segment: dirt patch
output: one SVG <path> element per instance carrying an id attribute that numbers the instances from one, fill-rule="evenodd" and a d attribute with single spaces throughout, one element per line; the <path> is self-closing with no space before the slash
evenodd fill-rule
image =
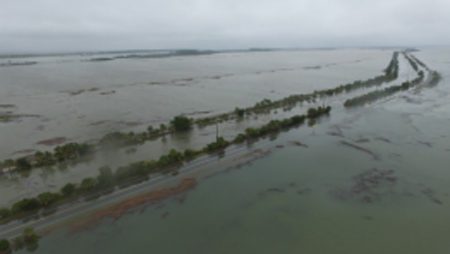
<path id="1" fill-rule="evenodd" d="M 112 218 L 113 220 L 117 220 L 127 213 L 134 209 L 143 205 L 152 204 L 159 202 L 176 195 L 181 194 L 194 188 L 197 184 L 197 180 L 194 178 L 183 178 L 177 186 L 157 190 L 142 194 L 115 204 L 95 212 L 90 215 L 86 218 L 73 224 L 70 228 L 70 232 L 75 233 L 89 228 L 96 225 L 104 219 L 108 218 Z"/>
<path id="2" fill-rule="evenodd" d="M 49 146 L 59 145 L 65 143 L 68 139 L 65 137 L 57 137 L 53 138 L 39 141 L 35 144 Z"/>
<path id="3" fill-rule="evenodd" d="M 33 149 L 22 149 L 24 150 L 19 150 L 12 153 L 12 155 L 25 154 L 30 154 L 35 152 L 37 150 Z"/>

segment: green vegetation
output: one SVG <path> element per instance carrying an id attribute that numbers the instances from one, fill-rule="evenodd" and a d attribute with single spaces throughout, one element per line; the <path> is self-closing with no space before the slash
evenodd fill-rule
<path id="1" fill-rule="evenodd" d="M 403 52 L 404 57 L 406 58 L 409 63 L 416 72 L 419 72 L 419 68 L 418 65 L 415 60 L 411 57 L 410 56 L 410 55 L 405 52 Z"/>
<path id="2" fill-rule="evenodd" d="M 15 251 L 22 250 L 20 249 L 26 248 L 29 252 L 35 251 L 38 247 L 39 237 L 35 232 L 33 228 L 29 227 L 30 228 L 25 228 L 21 236 L 14 238 L 12 242 L 12 246 Z"/>
<path id="3" fill-rule="evenodd" d="M 366 94 L 349 99 L 344 102 L 344 107 L 349 107 L 358 106 L 373 102 L 379 99 L 389 96 L 398 92 L 407 90 L 424 82 L 425 76 L 424 72 L 420 70 L 418 66 L 422 67 L 428 71 L 430 76 L 425 84 L 428 86 L 434 86 L 438 84 L 442 80 L 442 76 L 436 71 L 432 71 L 422 62 L 414 56 L 404 51 L 403 54 L 409 63 L 412 67 L 417 73 L 418 77 L 410 81 L 404 81 L 401 85 L 391 86 L 384 89 L 380 90 L 373 91 Z"/>
<path id="4" fill-rule="evenodd" d="M 412 54 L 408 54 L 410 58 L 414 60 L 417 64 L 424 68 L 428 71 L 431 71 L 429 67 L 419 59 L 413 55 Z"/>
<path id="5" fill-rule="evenodd" d="M 380 99 L 391 95 L 401 91 L 407 90 L 410 88 L 419 84 L 423 81 L 424 77 L 424 73 L 421 71 L 419 71 L 419 76 L 415 79 L 411 81 L 406 81 L 399 85 L 390 86 L 383 89 L 374 91 L 349 99 L 344 102 L 344 106 L 347 107 L 361 106 L 362 105 L 373 102 Z"/>
<path id="6" fill-rule="evenodd" d="M 205 152 L 210 153 L 211 153 L 223 150 L 230 145 L 230 142 L 225 140 L 223 137 L 218 137 L 216 141 L 207 145 L 204 149 Z"/>
<path id="7" fill-rule="evenodd" d="M 233 112 L 225 113 L 218 115 L 195 120 L 195 123 L 201 127 L 218 123 L 232 119 L 237 116 L 239 117 L 242 115 L 256 113 L 254 114 L 267 113 L 274 109 L 281 108 L 288 110 L 300 103 L 309 102 L 313 102 L 317 99 L 324 97 L 334 96 L 343 93 L 349 92 L 358 89 L 381 85 L 383 83 L 392 81 L 398 78 L 399 64 L 398 60 L 399 52 L 394 52 L 392 58 L 383 74 L 367 80 L 363 81 L 358 80 L 351 83 L 338 86 L 334 88 L 326 89 L 315 91 L 313 93 L 292 95 L 281 99 L 273 101 L 268 99 L 264 99 L 253 106 L 243 109 L 236 108 Z"/>
<path id="8" fill-rule="evenodd" d="M 38 197 L 37 196 L 39 202 L 42 207 L 48 207 L 52 205 L 61 199 L 61 195 L 57 193 L 46 192 L 39 194 Z"/>
<path id="9" fill-rule="evenodd" d="M 115 132 L 107 134 L 100 139 L 99 144 L 102 147 L 120 147 L 139 144 L 144 143 L 146 139 L 147 141 L 148 133 L 149 132 L 144 132 L 139 134 L 135 134 L 134 132 L 125 133 L 119 132 Z"/>
<path id="10" fill-rule="evenodd" d="M 24 157 L 20 158 L 15 161 L 15 166 L 17 170 L 22 171 L 26 171 L 30 169 L 31 169 L 31 165 L 28 159 Z"/>
<path id="11" fill-rule="evenodd" d="M 236 107 L 234 113 L 235 113 L 237 117 L 241 118 L 244 117 L 245 113 L 245 110 L 240 108 Z"/>
<path id="12" fill-rule="evenodd" d="M 209 153 L 221 152 L 232 144 L 239 144 L 246 141 L 253 141 L 271 134 L 276 134 L 282 131 L 301 125 L 307 120 L 315 120 L 330 113 L 331 107 L 323 107 L 311 108 L 306 115 L 296 115 L 286 119 L 278 120 L 273 120 L 266 124 L 258 128 L 248 128 L 245 132 L 240 134 L 232 141 L 227 141 L 222 137 L 218 137 L 215 142 L 206 145 L 203 149 L 197 150 L 186 149 L 183 153 L 173 149 L 167 154 L 161 156 L 158 160 L 140 161 L 118 168 L 114 173 L 110 167 L 100 167 L 99 174 L 96 178 L 85 178 L 78 184 L 68 183 L 58 192 L 45 192 L 38 195 L 34 198 L 26 198 L 14 203 L 10 209 L 4 208 L 0 209 L 0 223 L 5 223 L 17 219 L 25 218 L 30 215 L 35 214 L 42 210 L 57 206 L 65 202 L 72 201 L 82 197 L 88 200 L 97 198 L 102 195 L 112 192 L 116 187 L 120 188 L 149 179 L 149 175 L 160 173 L 165 174 L 176 173 L 178 168 L 188 161 Z"/>
<path id="13" fill-rule="evenodd" d="M 430 74 L 431 77 L 430 80 L 429 80 L 427 85 L 431 87 L 434 86 L 436 86 L 442 79 L 442 78 L 441 74 L 436 71 L 432 71 Z"/>
<path id="14" fill-rule="evenodd" d="M 84 156 L 85 156 L 91 152 L 91 146 L 87 144 L 69 143 L 62 146 L 57 146 L 54 150 L 54 157 L 55 157 L 57 161 L 61 162 L 80 159 Z"/>
<path id="15" fill-rule="evenodd" d="M 70 183 L 67 184 L 61 188 L 61 192 L 63 196 L 68 197 L 72 196 L 75 192 L 76 188 L 74 184 Z"/>
<path id="16" fill-rule="evenodd" d="M 171 121 L 172 128 L 173 127 L 176 132 L 181 132 L 190 130 L 192 127 L 192 119 L 190 119 L 184 116 L 180 115 L 180 116 L 173 117 L 175 118 Z"/>
<path id="17" fill-rule="evenodd" d="M 140 133 L 128 132 L 130 133 L 115 132 L 107 134 L 100 139 L 98 144 L 94 145 L 83 143 L 71 143 L 61 146 L 56 147 L 53 152 L 36 152 L 33 156 L 22 157 L 15 160 L 6 160 L 0 163 L 0 172 L 5 169 L 26 172 L 33 168 L 42 167 L 50 167 L 58 164 L 75 163 L 83 161 L 90 158 L 95 151 L 95 147 L 120 147 L 141 144 L 149 140 L 153 140 L 174 132 L 182 132 L 190 130 L 194 123 L 201 127 L 215 124 L 232 119 L 239 119 L 246 115 L 254 114 L 267 113 L 274 109 L 281 108 L 287 111 L 300 103 L 309 102 L 313 102 L 317 99 L 328 96 L 332 96 L 357 89 L 380 85 L 384 82 L 388 82 L 397 78 L 398 74 L 398 58 L 399 52 L 394 52 L 392 58 L 387 67 L 382 75 L 363 81 L 357 81 L 347 84 L 338 86 L 334 88 L 315 91 L 313 93 L 292 95 L 275 101 L 264 99 L 247 108 L 236 108 L 233 112 L 224 113 L 213 116 L 201 118 L 194 120 L 181 115 L 173 118 L 169 127 L 162 123 L 157 129 L 150 125 L 146 131 Z"/>
<path id="18" fill-rule="evenodd" d="M 7 218 L 11 216 L 11 211 L 9 209 L 5 208 L 1 208 L 0 211 L 0 220 L 6 219 Z"/>
<path id="19" fill-rule="evenodd" d="M 9 253 L 11 252 L 11 248 L 10 243 L 8 240 L 4 239 L 0 240 L 0 253 L 5 254 Z"/>
<path id="20" fill-rule="evenodd" d="M 53 153 L 48 151 L 44 152 L 38 151 L 33 155 L 19 158 L 15 160 L 8 159 L 0 163 L 0 170 L 5 168 L 9 168 L 15 170 L 25 172 L 31 169 L 36 167 L 53 166 L 58 163 L 62 163 L 73 162 L 81 161 L 89 156 L 93 151 L 93 145 L 74 143 L 69 143 L 64 145 L 55 147 Z"/>
<path id="21" fill-rule="evenodd" d="M 35 211 L 41 208 L 41 205 L 38 199 L 36 198 L 26 198 L 17 202 L 12 206 L 11 211 L 12 214 L 17 214 L 31 212 Z"/>

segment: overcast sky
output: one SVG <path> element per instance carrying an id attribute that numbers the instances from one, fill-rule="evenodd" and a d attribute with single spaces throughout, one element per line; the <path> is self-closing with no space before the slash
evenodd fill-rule
<path id="1" fill-rule="evenodd" d="M 158 0 L 0 0 L 0 52 L 62 51 L 170 48 L 209 48 L 288 47 L 380 46 L 399 46 L 443 45 L 450 44 L 450 0 Z"/>

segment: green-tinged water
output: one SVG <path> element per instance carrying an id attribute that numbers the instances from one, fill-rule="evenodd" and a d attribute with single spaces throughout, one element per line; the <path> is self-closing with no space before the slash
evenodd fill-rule
<path id="1" fill-rule="evenodd" d="M 248 165 L 221 173 L 201 181 L 195 189 L 187 193 L 184 203 L 178 197 L 127 215 L 114 222 L 107 220 L 92 229 L 68 235 L 64 230 L 57 231 L 42 240 L 36 253 L 256 253 L 351 253 L 421 254 L 425 253 L 444 254 L 450 252 L 450 214 L 449 155 L 448 116 L 442 116 L 445 105 L 437 106 L 437 101 L 422 101 L 420 107 L 399 96 L 395 99 L 376 104 L 371 107 L 348 111 L 337 109 L 332 115 L 313 128 L 305 127 L 282 134 L 268 146 L 273 150 L 271 154 Z M 414 99 L 437 95 L 435 90 L 424 90 L 419 94 L 402 94 Z M 343 144 L 342 140 L 368 150 L 364 151 Z M 361 192 L 356 191 L 362 183 L 371 186 Z M 291 141 L 300 141 L 308 147 L 294 145 Z M 418 110 L 434 106 L 434 110 Z M 447 90 L 443 81 L 440 89 Z"/>

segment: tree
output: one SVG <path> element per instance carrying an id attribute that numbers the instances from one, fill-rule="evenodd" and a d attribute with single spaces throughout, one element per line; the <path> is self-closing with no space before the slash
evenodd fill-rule
<path id="1" fill-rule="evenodd" d="M 183 154 L 184 158 L 187 158 L 185 159 L 190 160 L 194 158 L 198 153 L 197 151 L 190 149 L 186 149 Z"/>
<path id="2" fill-rule="evenodd" d="M 92 190 L 96 187 L 97 181 L 96 183 L 96 179 L 88 177 L 83 179 L 80 185 L 80 190 L 83 192 L 87 192 Z"/>
<path id="3" fill-rule="evenodd" d="M 97 177 L 98 186 L 101 188 L 111 187 L 114 183 L 114 176 L 111 168 L 107 166 L 104 166 L 100 168 L 99 169 L 100 174 Z"/>
<path id="4" fill-rule="evenodd" d="M 37 235 L 32 227 L 28 227 L 24 229 L 23 234 L 23 238 L 25 242 L 25 243 L 29 243 L 37 241 L 39 239 L 38 235 Z"/>
<path id="5" fill-rule="evenodd" d="M 19 236 L 15 238 L 12 241 L 12 245 L 14 249 L 14 251 L 20 250 L 24 248 L 25 246 L 24 239 L 23 241 L 23 236 Z"/>
<path id="6" fill-rule="evenodd" d="M 26 198 L 17 202 L 12 206 L 11 211 L 14 214 L 24 212 L 29 212 L 37 210 L 42 207 L 41 206 L 40 201 L 35 198 Z"/>
<path id="7" fill-rule="evenodd" d="M 23 238 L 23 240 L 28 251 L 33 251 L 37 249 L 38 247 L 39 236 L 35 233 L 34 229 L 30 227 L 26 228 L 25 228 L 22 236 Z"/>
<path id="8" fill-rule="evenodd" d="M 9 209 L 5 208 L 1 208 L 0 211 L 0 219 L 5 219 L 9 217 L 10 215 L 11 217 L 11 211 Z"/>
<path id="9" fill-rule="evenodd" d="M 176 116 L 171 122 L 172 126 L 174 127 L 175 131 L 187 131 L 191 129 L 192 125 L 192 120 L 184 116 Z"/>
<path id="10" fill-rule="evenodd" d="M 0 253 L 10 253 L 11 249 L 10 242 L 8 240 L 4 239 L 0 240 Z"/>
<path id="11" fill-rule="evenodd" d="M 241 108 L 236 107 L 234 112 L 235 112 L 236 115 L 240 118 L 244 116 L 245 112 L 245 110 L 243 109 L 239 109 Z"/>
<path id="12" fill-rule="evenodd" d="M 66 184 L 64 187 L 61 188 L 61 193 L 65 196 L 67 197 L 73 195 L 76 189 L 76 186 L 73 184 L 71 183 Z"/>
<path id="13" fill-rule="evenodd" d="M 216 141 L 207 145 L 207 146 L 205 149 L 206 152 L 213 152 L 225 149 L 230 143 L 227 141 L 222 137 L 218 137 Z"/>
<path id="14" fill-rule="evenodd" d="M 46 166 L 50 166 L 55 164 L 55 161 L 52 154 L 49 152 L 48 151 L 44 152 L 39 151 L 35 153 L 34 158 L 37 167 Z"/>
<path id="15" fill-rule="evenodd" d="M 60 195 L 56 193 L 46 192 L 45 192 L 38 195 L 38 199 L 43 207 L 47 207 L 51 205 L 60 199 Z"/>
<path id="16" fill-rule="evenodd" d="M 183 160 L 183 154 L 179 152 L 174 149 L 171 149 L 169 153 L 167 155 L 163 155 L 159 158 L 158 162 L 158 166 L 164 167 L 173 165 L 178 164 L 180 164 Z"/>
<path id="17" fill-rule="evenodd" d="M 28 160 L 29 159 L 22 157 L 24 158 L 20 158 L 16 160 L 15 164 L 17 169 L 20 170 L 29 170 L 31 169 L 31 165 Z"/>

